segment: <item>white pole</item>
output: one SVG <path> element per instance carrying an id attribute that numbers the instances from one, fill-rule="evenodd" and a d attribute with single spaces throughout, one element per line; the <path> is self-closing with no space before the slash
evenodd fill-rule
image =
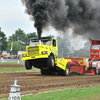
<path id="1" fill-rule="evenodd" d="M 18 65 L 19 63 L 19 58 L 18 60 Z"/>
<path id="2" fill-rule="evenodd" d="M 39 40 L 39 44 L 41 44 L 41 40 Z"/>

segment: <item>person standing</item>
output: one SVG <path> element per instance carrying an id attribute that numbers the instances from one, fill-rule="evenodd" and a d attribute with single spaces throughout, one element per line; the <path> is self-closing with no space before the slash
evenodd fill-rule
<path id="1" fill-rule="evenodd" d="M 1 62 L 3 62 L 3 55 L 1 55 Z"/>
<path id="2" fill-rule="evenodd" d="M 20 60 L 20 55 L 18 55 L 18 65 Z"/>

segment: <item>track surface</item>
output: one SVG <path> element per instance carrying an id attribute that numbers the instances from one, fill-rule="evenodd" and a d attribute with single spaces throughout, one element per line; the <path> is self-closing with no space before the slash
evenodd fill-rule
<path id="1" fill-rule="evenodd" d="M 21 88 L 21 92 L 22 96 L 23 94 L 36 93 L 45 91 L 49 91 L 54 90 L 67 88 L 78 87 L 86 87 L 92 85 L 100 85 L 100 75 L 88 76 L 73 75 L 69 76 L 56 76 L 58 75 L 47 76 L 41 75 L 40 72 L 16 72 L 14 73 L 0 73 L 0 98 L 8 97 L 9 95 L 10 89 L 9 85 L 13 85 L 14 83 L 15 78 L 17 78 L 18 82 L 18 86 L 19 85 L 23 86 Z M 13 65 L 13 67 L 17 66 L 18 67 L 24 67 L 21 65 Z M 5 65 L 1 66 L 1 65 L 0 63 L 0 67 L 2 67 Z M 7 67 L 11 65 L 4 66 Z"/>

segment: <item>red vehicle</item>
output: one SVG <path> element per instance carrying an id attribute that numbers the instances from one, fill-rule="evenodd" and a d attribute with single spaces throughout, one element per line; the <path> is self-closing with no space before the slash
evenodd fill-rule
<path id="1" fill-rule="evenodd" d="M 71 73 L 72 72 L 76 72 L 84 75 L 88 75 L 99 74 L 100 72 L 100 40 L 91 40 L 90 53 L 90 57 L 88 58 L 70 58 L 72 57 L 68 58 L 70 57 L 65 57 L 65 59 L 71 59 L 71 63 L 70 61 L 67 66 L 69 67 L 69 72 Z"/>

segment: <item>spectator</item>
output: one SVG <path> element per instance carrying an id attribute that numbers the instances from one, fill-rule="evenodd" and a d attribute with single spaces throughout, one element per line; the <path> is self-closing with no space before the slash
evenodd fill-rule
<path id="1" fill-rule="evenodd" d="M 1 55 L 1 62 L 3 62 L 3 55 Z"/>
<path id="2" fill-rule="evenodd" d="M 18 57 L 18 65 L 20 60 L 21 59 L 19 54 Z"/>

